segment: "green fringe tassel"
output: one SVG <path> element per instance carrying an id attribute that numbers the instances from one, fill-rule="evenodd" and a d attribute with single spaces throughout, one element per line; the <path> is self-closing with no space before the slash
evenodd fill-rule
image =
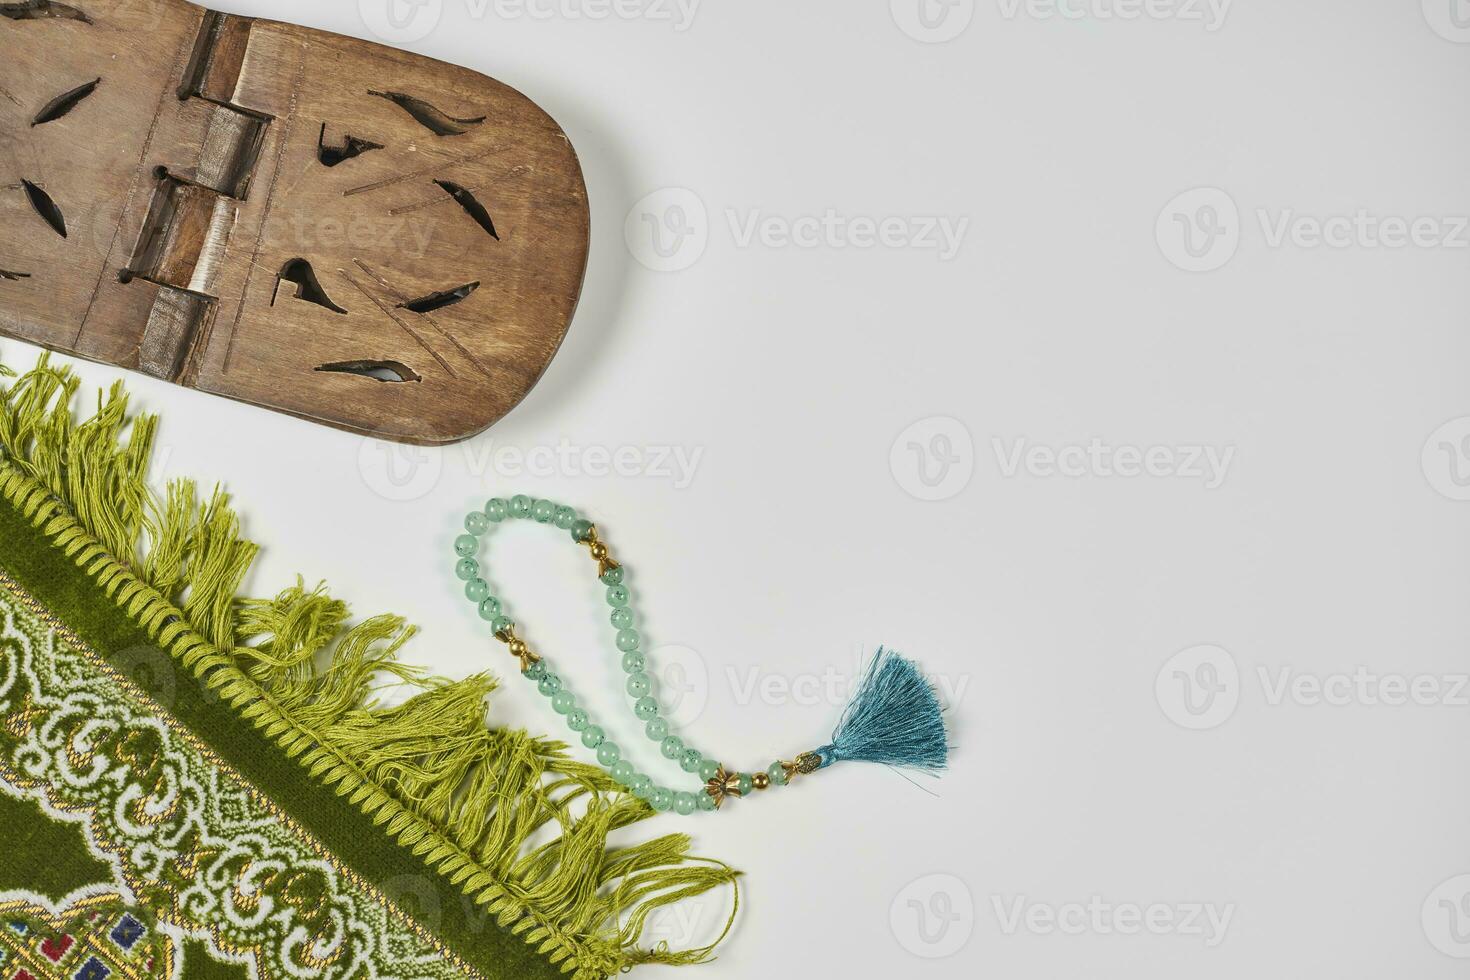
<path id="1" fill-rule="evenodd" d="M 244 538 L 226 496 L 217 490 L 202 500 L 191 480 L 172 481 L 160 497 L 144 481 L 157 419 L 129 414 L 122 384 L 114 384 L 89 420 L 72 419 L 77 376 L 43 355 L 35 368 L 0 390 L 0 492 L 72 559 L 165 648 L 299 763 L 480 903 L 496 920 L 577 978 L 605 976 L 644 962 L 675 965 L 705 963 L 729 931 L 738 907 L 738 873 L 721 862 L 690 856 L 690 838 L 673 833 L 630 846 L 609 848 L 608 834 L 654 815 L 647 804 L 621 791 L 601 769 L 570 759 L 564 743 L 486 725 L 486 698 L 496 685 L 488 674 L 452 681 L 429 677 L 396 657 L 414 630 L 397 616 L 380 615 L 348 627 L 349 608 L 323 591 L 298 584 L 267 600 L 237 597 L 258 548 Z M 648 918 L 656 910 L 728 884 L 735 890 L 730 920 L 713 944 L 684 952 L 637 945 Z M 420 692 L 396 707 L 383 707 L 373 693 L 386 679 L 415 686 Z M 527 841 L 554 820 L 558 836 L 533 848 Z"/>

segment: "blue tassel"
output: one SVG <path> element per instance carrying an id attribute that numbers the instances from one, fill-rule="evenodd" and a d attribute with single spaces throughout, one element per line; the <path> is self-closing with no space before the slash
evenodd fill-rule
<path id="1" fill-rule="evenodd" d="M 839 761 L 865 761 L 932 771 L 946 768 L 948 747 L 944 722 L 936 693 L 915 664 L 896 653 L 879 649 L 834 731 L 831 743 L 811 752 L 819 759 L 818 769 Z"/>

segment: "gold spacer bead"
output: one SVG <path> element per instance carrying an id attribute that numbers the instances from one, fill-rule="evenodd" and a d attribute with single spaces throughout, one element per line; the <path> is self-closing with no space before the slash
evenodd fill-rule
<path id="1" fill-rule="evenodd" d="M 608 554 L 607 546 L 600 542 L 596 542 L 591 547 L 591 555 L 596 560 L 601 561 L 607 558 Z"/>
<path id="2" fill-rule="evenodd" d="M 751 777 L 753 787 L 757 790 L 763 790 L 769 787 L 770 781 L 769 776 L 766 772 L 760 771 L 756 771 Z"/>
<path id="3" fill-rule="evenodd" d="M 798 754 L 794 760 L 795 770 L 797 774 L 808 774 L 817 771 L 821 764 L 821 757 L 815 752 L 809 751 Z"/>
<path id="4" fill-rule="evenodd" d="M 509 642 L 509 651 L 513 656 L 520 657 L 524 655 L 527 650 L 527 646 L 525 642 L 518 638 L 512 638 Z"/>

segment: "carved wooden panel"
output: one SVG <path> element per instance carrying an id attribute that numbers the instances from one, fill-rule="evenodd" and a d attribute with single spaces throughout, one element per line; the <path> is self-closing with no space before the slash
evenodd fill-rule
<path id="1" fill-rule="evenodd" d="M 519 92 L 480 74 L 379 45 L 285 24 L 221 14 L 175 0 L 0 0 L 0 332 L 316 421 L 403 441 L 438 444 L 469 436 L 500 418 L 526 394 L 555 354 L 575 310 L 587 257 L 589 216 L 582 174 L 570 143 L 554 121 Z"/>

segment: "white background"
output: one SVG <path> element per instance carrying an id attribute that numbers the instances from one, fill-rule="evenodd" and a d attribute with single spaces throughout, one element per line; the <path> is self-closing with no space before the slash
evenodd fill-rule
<path id="1" fill-rule="evenodd" d="M 1470 408 L 1467 258 L 1470 44 L 1448 0 L 1239 0 L 1226 9 L 1157 0 L 1123 20 L 1109 0 L 1073 0 L 1066 17 L 1046 5 L 932 0 L 922 22 L 915 1 L 703 2 L 688 22 L 673 4 L 590 7 L 441 0 L 394 36 L 380 0 L 312 4 L 237 0 L 223 8 L 378 39 L 483 71 L 524 91 L 561 122 L 580 154 L 592 202 L 594 242 L 583 302 L 562 351 L 526 402 L 487 434 L 445 450 L 401 449 L 129 375 L 141 406 L 164 413 L 158 476 L 220 478 L 234 493 L 264 553 L 249 586 L 258 593 L 322 577 L 362 615 L 391 608 L 424 626 L 405 655 L 452 677 L 509 662 L 460 595 L 449 546 L 464 511 L 494 494 L 542 494 L 587 510 L 628 565 L 645 635 L 666 653 L 665 696 L 684 692 L 683 735 L 746 768 L 824 741 L 853 669 L 880 642 L 921 660 L 952 704 L 952 770 L 935 781 L 852 763 L 700 819 L 659 819 L 747 873 L 738 930 L 705 976 L 1021 977 L 1464 976 L 1470 939 L 1470 785 L 1465 778 L 1470 518 Z M 491 579 L 519 622 L 641 763 L 677 783 L 626 713 L 600 591 L 565 536 L 524 525 L 492 537 Z M 497 718 L 557 732 L 547 704 L 514 679 L 493 701 Z M 723 919 L 724 894 L 659 923 L 656 939 L 686 945 Z M 783 246 L 779 231 L 829 211 L 853 234 Z M 582 471 L 589 448 L 621 449 L 637 474 L 596 476 Z M 524 473 L 500 450 L 560 446 L 566 462 Z M 922 244 L 928 218 L 966 224 L 955 254 Z M 1343 239 L 1313 244 L 1311 222 L 1363 213 Z M 660 261 L 647 220 L 694 232 Z M 665 446 L 698 460 L 689 480 L 659 463 Z M 1156 451 L 1153 472 L 1121 477 L 1131 449 Z M 890 242 L 864 246 L 862 221 L 890 219 Z M 1394 223 L 1420 219 L 1418 241 L 1395 247 Z M 1230 460 L 1214 480 L 1191 446 Z M 1396 683 L 1420 685 L 1419 703 L 1393 704 Z M 87 380 L 106 383 L 121 372 L 88 364 Z M 11 341 L 5 359 L 23 366 L 33 352 Z M 1193 904 L 1230 917 L 1222 933 Z M 754 214 L 768 234 L 741 239 Z"/>

